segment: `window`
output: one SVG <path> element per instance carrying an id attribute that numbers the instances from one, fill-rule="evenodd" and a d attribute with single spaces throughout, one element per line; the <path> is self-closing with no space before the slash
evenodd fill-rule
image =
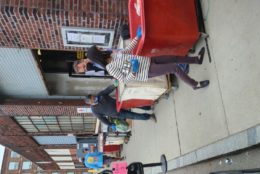
<path id="1" fill-rule="evenodd" d="M 19 154 L 13 151 L 11 151 L 10 157 L 13 158 L 19 158 L 21 156 Z"/>
<path id="2" fill-rule="evenodd" d="M 51 158 L 55 161 L 72 161 L 72 160 L 71 156 L 51 156 Z"/>
<path id="3" fill-rule="evenodd" d="M 70 156 L 71 154 L 69 149 L 45 149 L 46 152 L 50 155 L 65 155 Z"/>
<path id="4" fill-rule="evenodd" d="M 61 174 L 58 172 L 53 172 L 50 174 Z"/>
<path id="5" fill-rule="evenodd" d="M 22 169 L 25 170 L 31 169 L 32 165 L 32 162 L 30 161 L 24 161 L 22 165 Z"/>
<path id="6" fill-rule="evenodd" d="M 92 132 L 95 130 L 96 122 L 96 118 L 92 116 L 29 116 L 31 117 L 25 116 L 16 116 L 15 119 L 27 132 L 66 132 L 79 131 Z"/>
<path id="7" fill-rule="evenodd" d="M 74 174 L 74 172 L 67 172 L 67 174 Z"/>
<path id="8" fill-rule="evenodd" d="M 19 163 L 17 162 L 10 162 L 9 165 L 8 169 L 11 170 L 17 170 L 19 166 Z"/>
<path id="9" fill-rule="evenodd" d="M 34 139 L 41 145 L 53 145 L 70 144 L 77 144 L 76 139 L 76 137 L 74 136 L 33 136 Z"/>
<path id="10" fill-rule="evenodd" d="M 44 73 L 66 73 L 66 75 L 69 71 L 68 62 L 70 62 L 74 61 L 78 59 L 81 59 L 85 57 L 85 52 L 83 51 L 66 51 L 48 50 L 41 50 L 41 55 L 37 54 L 38 50 L 34 49 L 36 50 L 33 50 L 34 55 L 38 58 L 38 61 Z"/>
<path id="11" fill-rule="evenodd" d="M 75 169 L 74 163 L 72 162 L 57 162 L 57 165 L 59 165 L 60 169 Z M 69 173 L 68 171 L 67 174 Z"/>
<path id="12" fill-rule="evenodd" d="M 67 166 L 65 165 L 63 166 L 64 165 L 60 166 L 59 165 L 60 169 L 64 170 L 71 169 L 75 169 L 75 166 Z"/>

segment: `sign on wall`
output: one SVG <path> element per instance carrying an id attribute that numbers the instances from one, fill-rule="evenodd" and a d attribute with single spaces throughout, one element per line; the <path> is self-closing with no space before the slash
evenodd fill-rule
<path id="1" fill-rule="evenodd" d="M 77 108 L 77 113 L 92 113 L 92 112 L 91 108 Z"/>
<path id="2" fill-rule="evenodd" d="M 85 28 L 77 27 L 62 27 L 61 29 L 63 40 L 64 46 L 83 47 L 91 47 L 92 45 L 96 45 L 103 48 L 111 48 L 112 46 L 114 36 L 114 32 L 113 30 Z"/>

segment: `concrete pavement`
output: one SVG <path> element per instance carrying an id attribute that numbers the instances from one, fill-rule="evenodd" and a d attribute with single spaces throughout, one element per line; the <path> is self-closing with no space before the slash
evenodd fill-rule
<path id="1" fill-rule="evenodd" d="M 127 162 L 140 161 L 145 163 L 152 162 L 158 162 L 161 154 L 165 154 L 168 160 L 174 159 L 229 137 L 230 136 L 252 127 L 257 126 L 260 122 L 260 109 L 259 105 L 260 95 L 260 88 L 258 85 L 260 74 L 260 53 L 259 49 L 260 41 L 260 23 L 258 22 L 260 14 L 260 0 L 202 0 L 202 5 L 207 33 L 210 35 L 209 42 L 212 59 L 211 64 L 206 56 L 203 65 L 191 65 L 190 76 L 198 80 L 210 79 L 210 87 L 194 91 L 188 86 L 179 80 L 179 89 L 171 93 L 168 99 L 163 99 L 156 105 L 155 110 L 158 122 L 156 124 L 151 121 L 134 121 L 132 131 L 132 136 L 129 143 L 123 147 Z M 147 173 L 155 173 L 158 171 L 152 169 L 148 169 Z M 198 45 L 202 46 L 206 43 L 202 42 Z"/>
<path id="2" fill-rule="evenodd" d="M 250 170 L 255 169 L 255 173 L 255 174 L 260 173 L 260 157 L 259 159 L 260 153 L 260 148 L 253 148 L 251 149 L 245 150 L 245 151 L 230 155 L 226 155 L 215 159 L 210 160 L 194 165 L 178 169 L 178 170 L 169 171 L 168 174 L 208 174 L 212 172 L 214 172 L 227 171 L 226 173 L 225 172 L 221 172 L 221 174 L 229 174 L 228 171 Z M 231 173 L 234 174 L 243 174 L 238 172 L 237 173 L 233 172 Z M 248 172 L 243 172 L 246 173 L 250 173 Z"/>

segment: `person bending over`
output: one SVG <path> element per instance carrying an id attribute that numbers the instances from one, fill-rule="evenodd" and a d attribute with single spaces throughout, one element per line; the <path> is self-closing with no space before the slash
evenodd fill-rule
<path id="1" fill-rule="evenodd" d="M 106 116 L 114 118 L 124 119 L 143 120 L 154 119 L 152 120 L 156 121 L 155 115 L 153 114 L 141 113 L 143 114 L 133 112 L 126 110 L 122 109 L 118 112 L 117 113 L 116 106 L 116 100 L 109 95 L 116 87 L 113 85 L 111 85 L 104 90 L 100 92 L 96 95 L 90 95 L 86 96 L 85 101 L 85 103 L 91 105 L 91 109 L 94 115 L 103 123 L 109 126 L 114 130 L 115 130 L 115 125 L 106 118 Z"/>
<path id="2" fill-rule="evenodd" d="M 158 76 L 172 73 L 189 85 L 194 89 L 198 89 L 203 88 L 209 85 L 209 80 L 205 80 L 199 82 L 193 79 L 184 72 L 177 64 L 182 63 L 193 64 L 197 64 L 201 65 L 203 61 L 205 51 L 204 47 L 200 50 L 198 56 L 193 57 L 185 56 L 178 56 L 170 55 L 149 57 L 130 54 L 137 44 L 142 34 L 141 27 L 138 27 L 137 34 L 136 36 L 126 48 L 126 49 L 119 51 L 103 51 L 99 49 L 95 46 L 91 47 L 91 54 L 88 54 L 88 58 L 92 61 L 97 63 L 102 61 L 102 66 L 105 66 L 109 74 L 120 81 L 120 82 L 127 83 L 131 81 L 138 81 L 145 82 L 149 78 Z"/>

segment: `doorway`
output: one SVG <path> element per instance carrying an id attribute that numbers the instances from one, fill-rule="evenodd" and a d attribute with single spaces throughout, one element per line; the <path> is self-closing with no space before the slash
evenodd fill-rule
<path id="1" fill-rule="evenodd" d="M 84 96 L 87 94 L 96 94 L 105 87 L 112 83 L 111 76 L 106 75 L 104 76 L 91 76 L 83 74 L 78 74 L 74 72 L 72 66 L 74 61 L 85 58 L 86 51 L 70 51 L 48 50 L 32 50 L 37 60 L 43 75 L 44 79 L 50 95 L 69 96 Z"/>

